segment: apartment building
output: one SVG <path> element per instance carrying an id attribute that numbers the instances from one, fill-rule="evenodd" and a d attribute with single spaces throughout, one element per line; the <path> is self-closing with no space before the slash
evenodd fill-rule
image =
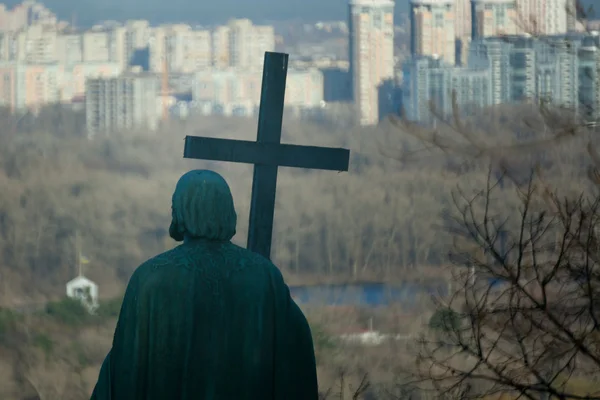
<path id="1" fill-rule="evenodd" d="M 413 57 L 418 56 L 434 56 L 446 63 L 452 65 L 456 64 L 456 46 L 455 42 L 456 38 L 455 25 L 456 16 L 455 7 L 455 0 L 411 0 L 410 8 L 411 30 L 411 53 Z"/>
<path id="2" fill-rule="evenodd" d="M 160 78 L 155 74 L 138 72 L 127 73 L 118 77 L 106 78 L 88 79 L 86 83 L 85 98 L 86 119 L 88 134 L 93 135 L 101 133 L 108 134 L 114 131 L 137 128 L 156 129 L 160 119 Z"/>
<path id="3" fill-rule="evenodd" d="M 56 15 L 48 9 L 42 4 L 35 1 L 26 0 L 10 9 L 4 4 L 0 4 L 0 31 L 5 32 L 17 32 L 33 24 L 56 25 L 58 22 Z"/>
<path id="4" fill-rule="evenodd" d="M 43 64 L 33 64 L 14 61 L 12 62 L 0 62 L 0 104 L 14 111 L 26 109 L 34 110 L 38 109 L 44 105 L 59 102 L 70 103 L 75 98 L 84 96 L 85 91 L 85 83 L 87 79 L 103 77 L 114 77 L 121 74 L 122 70 L 117 63 L 82 63 L 67 65 L 57 63 Z"/>
<path id="5" fill-rule="evenodd" d="M 66 32 L 58 35 L 56 45 L 56 56 L 57 62 L 66 66 L 69 66 L 83 62 L 84 58 L 83 43 L 83 35 L 76 33 Z"/>
<path id="6" fill-rule="evenodd" d="M 576 19 L 576 0 L 517 0 L 518 24 L 519 32 L 528 33 L 534 35 L 550 35 L 562 34 L 579 29 Z"/>
<path id="7" fill-rule="evenodd" d="M 505 35 L 514 35 L 520 32 L 519 25 L 519 14 L 517 9 L 516 0 L 472 0 L 472 6 L 471 10 L 472 20 L 472 39 Z"/>
<path id="8" fill-rule="evenodd" d="M 430 124 L 438 116 L 451 117 L 453 112 L 453 96 L 457 97 L 456 101 L 463 113 L 472 113 L 491 104 L 491 75 L 489 69 L 481 68 L 460 68 L 444 62 L 440 57 L 418 56 L 403 65 L 403 81 L 402 92 L 403 98 L 402 102 L 406 119 Z"/>
<path id="9" fill-rule="evenodd" d="M 47 104 L 59 101 L 60 95 L 60 86 L 62 78 L 62 68 L 59 64 L 43 65 L 28 64 L 19 62 L 0 63 L 0 105 L 10 108 L 12 112 L 21 111 L 27 109 L 34 111 Z"/>
<path id="10" fill-rule="evenodd" d="M 380 114 L 379 109 L 380 87 L 390 80 L 394 78 L 394 25 L 393 18 L 394 2 L 390 0 L 351 0 L 349 4 L 349 27 L 350 35 L 349 50 L 350 72 L 352 83 L 352 93 L 356 110 L 357 120 L 362 125 L 373 125 L 378 123 Z"/>
<path id="11" fill-rule="evenodd" d="M 209 68 L 212 64 L 212 57 L 211 34 L 209 30 L 194 30 L 189 25 L 181 24 L 174 25 L 165 25 L 154 28 L 151 33 L 149 41 L 150 63 L 150 70 L 156 72 L 162 72 L 166 61 L 166 66 L 169 72 L 178 73 L 190 73 L 203 68 Z"/>
<path id="12" fill-rule="evenodd" d="M 318 68 L 308 68 L 299 70 L 291 70 L 288 74 L 286 86 L 285 103 L 286 107 L 301 109 L 320 108 L 324 103 L 324 75 Z"/>
<path id="13" fill-rule="evenodd" d="M 195 75 L 192 97 L 197 106 L 207 114 L 246 116 L 254 115 L 258 110 L 260 104 L 261 84 L 262 74 L 258 71 L 252 71 L 236 68 L 216 69 L 198 71 Z M 320 107 L 323 102 L 323 73 L 315 68 L 297 70 L 293 69 L 288 70 L 285 100 L 286 109 L 305 108 L 311 108 Z"/>
<path id="14" fill-rule="evenodd" d="M 600 116 L 600 36 L 596 33 L 573 33 L 565 35 L 546 36 L 542 38 L 518 36 L 511 36 L 475 39 L 472 43 L 466 68 L 454 68 L 434 58 L 420 57 L 412 60 L 404 65 L 403 102 L 408 118 L 418 121 L 431 122 L 430 101 L 434 103 L 437 110 L 446 115 L 451 111 L 451 94 L 456 93 L 459 109 L 468 112 L 477 108 L 504 104 L 516 104 L 533 100 L 543 100 L 572 110 L 588 120 L 596 121 Z"/>
<path id="15" fill-rule="evenodd" d="M 235 19 L 230 21 L 227 25 L 216 27 L 212 33 L 213 66 L 220 68 L 232 67 L 237 68 L 261 69 L 263 65 L 265 51 L 275 51 L 275 35 L 273 26 L 264 26 L 254 25 L 249 19 Z"/>
<path id="16" fill-rule="evenodd" d="M 57 62 L 57 49 L 58 31 L 56 25 L 52 25 L 37 23 L 26 27 L 16 34 L 16 44 L 17 48 L 16 57 L 17 61 L 28 63 L 35 63 L 44 64 Z"/>

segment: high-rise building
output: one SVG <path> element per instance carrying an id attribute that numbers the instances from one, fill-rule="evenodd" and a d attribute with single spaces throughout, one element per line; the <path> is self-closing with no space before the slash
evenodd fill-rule
<path id="1" fill-rule="evenodd" d="M 57 25 L 57 16 L 42 4 L 34 1 L 26 0 L 20 4 L 16 5 L 11 9 L 8 9 L 5 4 L 0 4 L 0 31 L 11 31 L 15 32 L 23 29 L 32 24 Z"/>
<path id="2" fill-rule="evenodd" d="M 60 87 L 62 76 L 62 67 L 57 64 L 30 64 L 18 62 L 10 62 L 8 63 L 0 63 L 0 105 L 8 107 L 14 112 L 20 110 L 28 109 L 34 111 L 49 103 L 58 102 L 60 94 Z"/>
<path id="3" fill-rule="evenodd" d="M 446 63 L 452 65 L 456 64 L 456 45 L 454 0 L 411 0 L 411 52 L 413 56 L 436 56 Z"/>
<path id="4" fill-rule="evenodd" d="M 68 66 L 83 62 L 83 39 L 81 34 L 75 33 L 65 33 L 58 36 L 57 41 L 57 58 L 59 63 Z"/>
<path id="5" fill-rule="evenodd" d="M 377 124 L 379 120 L 379 90 L 385 83 L 394 78 L 394 27 L 393 16 L 394 2 L 390 0 L 350 0 L 349 7 L 349 27 L 350 35 L 349 48 L 350 74 L 352 81 L 352 92 L 359 123 L 363 125 L 370 125 Z"/>
<path id="6" fill-rule="evenodd" d="M 452 102 L 454 96 L 461 113 L 471 113 L 482 107 L 544 100 L 552 104 L 572 110 L 588 121 L 595 123 L 600 117 L 600 36 L 596 33 L 576 33 L 540 37 L 519 35 L 475 39 L 471 44 L 467 68 L 453 67 L 434 57 L 415 57 L 403 65 L 403 104 L 407 119 L 428 123 L 433 122 L 438 114 L 448 118 L 453 111 Z M 432 103 L 437 113 L 432 113 Z"/>
<path id="7" fill-rule="evenodd" d="M 485 68 L 476 68 L 472 69 L 460 68 L 445 63 L 437 57 L 423 56 L 414 58 L 403 65 L 403 72 L 404 78 L 402 88 L 404 115 L 408 120 L 430 123 L 437 117 L 451 117 L 454 111 L 453 104 L 455 99 L 461 113 L 470 113 L 490 105 L 492 100 L 490 70 Z"/>
<path id="8" fill-rule="evenodd" d="M 470 50 L 468 60 L 468 67 L 474 69 L 485 69 L 489 70 L 491 81 L 490 85 L 491 95 L 491 101 L 490 105 L 498 105 L 511 102 L 510 94 L 511 70 L 511 44 L 503 38 L 494 37 L 490 38 L 474 39 L 470 46 Z"/>
<path id="9" fill-rule="evenodd" d="M 20 62 L 45 64 L 57 62 L 57 40 L 58 34 L 56 26 L 36 23 L 25 28 L 17 34 L 17 58 Z"/>
<path id="10" fill-rule="evenodd" d="M 86 83 L 85 97 L 86 117 L 86 122 L 89 136 L 99 133 L 108 133 L 118 130 L 137 128 L 155 129 L 158 125 L 160 118 L 159 96 L 160 92 L 160 80 L 157 75 L 140 72 L 135 72 L 112 78 L 88 79 Z"/>
<path id="11" fill-rule="evenodd" d="M 234 68 L 218 68 L 220 69 L 198 71 L 195 75 L 193 91 L 193 99 L 201 109 L 205 109 L 204 113 L 211 114 L 246 116 L 254 115 L 260 101 L 260 92 L 261 78 L 260 74 Z"/>
<path id="12" fill-rule="evenodd" d="M 586 37 L 582 41 L 578 53 L 579 68 L 578 73 L 579 89 L 579 102 L 582 114 L 586 119 L 600 122 L 600 37 L 597 33 Z"/>
<path id="13" fill-rule="evenodd" d="M 454 14 L 454 28 L 456 37 L 458 38 L 471 37 L 472 31 L 471 0 L 454 0 L 453 4 Z"/>
<path id="14" fill-rule="evenodd" d="M 176 73 L 191 73 L 200 69 L 212 66 L 211 35 L 209 30 L 194 30 L 189 25 L 181 24 L 175 25 L 165 25 L 154 28 L 151 35 L 149 48 L 150 58 L 150 70 L 157 72 L 163 72 L 165 59 L 166 60 L 168 71 Z"/>
<path id="15" fill-rule="evenodd" d="M 111 37 L 108 30 L 102 27 L 100 27 L 87 31 L 82 34 L 83 62 L 108 62 L 110 59 L 110 54 L 111 44 L 110 39 Z"/>
<path id="16" fill-rule="evenodd" d="M 576 0 L 519 0 L 516 2 L 518 15 L 518 27 L 521 32 L 536 35 L 546 35 L 563 34 L 569 31 L 576 29 Z"/>
<path id="17" fill-rule="evenodd" d="M 85 97 L 86 83 L 87 79 L 110 78 L 114 78 L 122 74 L 124 70 L 120 62 L 105 62 L 97 63 L 88 62 L 69 65 L 65 65 L 60 87 L 60 95 L 61 101 L 67 103 L 71 102 L 75 99 Z"/>
<path id="18" fill-rule="evenodd" d="M 525 101 L 532 99 L 542 99 L 572 110 L 579 112 L 583 115 L 600 115 L 600 86 L 600 65 L 599 36 L 592 34 L 573 34 L 565 35 L 546 36 L 542 39 L 534 37 L 513 36 L 477 39 L 472 42 L 469 58 L 469 67 L 485 68 L 489 69 L 491 76 L 492 105 Z"/>
<path id="19" fill-rule="evenodd" d="M 456 41 L 456 65 L 465 65 L 468 54 L 472 34 L 472 23 L 471 4 L 471 0 L 454 0 L 454 26 Z"/>
<path id="20" fill-rule="evenodd" d="M 273 26 L 261 26 L 253 25 L 252 21 L 245 19 L 235 19 L 228 22 L 227 26 L 219 26 L 212 32 L 213 66 L 221 68 L 231 67 L 238 68 L 261 69 L 264 61 L 264 53 L 267 51 L 274 51 L 275 47 L 275 35 Z"/>
<path id="21" fill-rule="evenodd" d="M 260 104 L 261 86 L 261 76 L 260 71 L 251 71 L 246 69 L 229 67 L 225 69 L 200 70 L 196 73 L 193 86 L 193 98 L 197 105 L 204 113 L 209 114 L 244 116 L 254 115 L 258 110 Z M 285 101 L 286 109 L 306 109 L 320 107 L 323 101 L 323 73 L 316 68 L 297 69 L 289 68 L 287 77 Z"/>
<path id="22" fill-rule="evenodd" d="M 519 25 L 519 16 L 516 4 L 516 0 L 472 0 L 472 39 L 479 38 L 504 35 L 513 35 L 520 32 Z"/>
<path id="23" fill-rule="evenodd" d="M 91 78 L 110 77 L 118 76 L 122 71 L 117 63 L 83 63 L 67 65 L 58 63 L 40 64 L 33 64 L 14 61 L 10 62 L 0 62 L 0 105 L 8 107 L 13 111 L 28 109 L 34 111 L 47 104 L 59 102 L 71 103 L 75 98 L 85 95 L 85 81 Z"/>
<path id="24" fill-rule="evenodd" d="M 16 61 L 18 56 L 18 32 L 6 31 L 4 32 L 0 32 L 0 61 Z"/>
<path id="25" fill-rule="evenodd" d="M 123 50 L 125 63 L 128 65 L 137 51 L 142 50 L 148 47 L 152 28 L 147 20 L 127 20 L 124 26 Z"/>
<path id="26" fill-rule="evenodd" d="M 157 72 L 162 72 L 164 66 L 163 64 L 166 58 L 168 71 L 178 73 L 191 73 L 204 68 L 209 68 L 212 64 L 212 57 L 211 34 L 209 30 L 194 30 L 190 25 L 178 24 L 176 25 L 164 25 L 153 29 L 150 40 L 150 70 Z"/>
<path id="27" fill-rule="evenodd" d="M 288 75 L 286 83 L 285 104 L 292 108 L 317 108 L 324 102 L 324 81 L 323 74 L 318 68 L 308 68 L 300 70 L 292 70 Z"/>
<path id="28" fill-rule="evenodd" d="M 211 41 L 212 51 L 212 65 L 216 67 L 225 67 L 230 65 L 229 57 L 230 53 L 229 48 L 229 28 L 226 26 L 218 26 L 213 30 L 212 35 Z"/>

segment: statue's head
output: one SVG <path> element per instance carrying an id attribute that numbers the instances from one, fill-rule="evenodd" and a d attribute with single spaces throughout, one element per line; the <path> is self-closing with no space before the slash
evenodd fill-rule
<path id="1" fill-rule="evenodd" d="M 172 220 L 169 230 L 170 236 L 177 241 L 183 241 L 186 237 L 192 239 L 205 239 L 219 241 L 228 241 L 235 235 L 237 218 L 230 188 L 222 176 L 215 172 L 207 170 L 193 170 L 183 175 L 179 180 L 172 198 Z"/>

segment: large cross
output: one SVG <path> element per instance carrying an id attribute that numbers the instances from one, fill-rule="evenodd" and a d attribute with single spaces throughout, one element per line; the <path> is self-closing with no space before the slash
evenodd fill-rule
<path id="1" fill-rule="evenodd" d="M 185 137 L 184 158 L 189 158 L 254 164 L 251 205 L 247 248 L 270 259 L 278 166 L 344 171 L 348 170 L 350 152 L 346 149 L 280 144 L 288 60 L 288 54 L 281 53 L 265 52 L 258 123 L 257 142 L 248 141 L 190 136 Z"/>

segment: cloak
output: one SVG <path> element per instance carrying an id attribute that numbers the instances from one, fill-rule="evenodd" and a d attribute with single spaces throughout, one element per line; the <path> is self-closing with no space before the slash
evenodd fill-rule
<path id="1" fill-rule="evenodd" d="M 314 352 L 310 328 L 303 314 L 293 300 L 278 268 L 265 258 L 231 243 L 230 239 L 235 235 L 236 216 L 230 191 L 223 178 L 211 171 L 191 171 L 180 179 L 174 194 L 170 235 L 183 244 L 149 260 L 136 269 L 127 286 L 111 349 L 104 361 L 91 400 L 314 400 L 319 399 Z"/>

